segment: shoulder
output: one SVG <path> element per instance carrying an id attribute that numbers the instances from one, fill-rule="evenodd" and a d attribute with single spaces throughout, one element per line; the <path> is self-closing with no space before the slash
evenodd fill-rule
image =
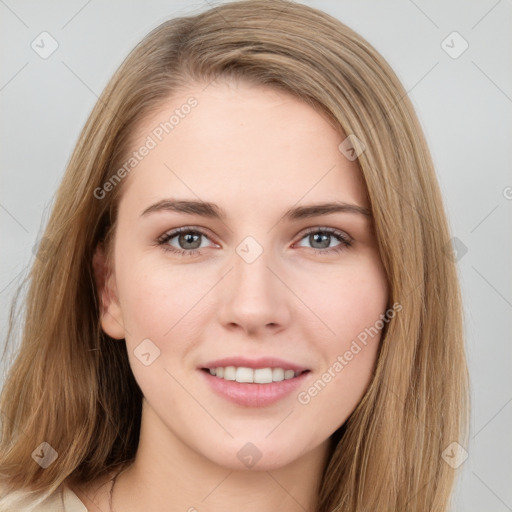
<path id="1" fill-rule="evenodd" d="M 6 495 L 0 498 L 0 512 L 89 512 L 84 504 L 72 490 L 65 485 L 61 485 L 57 490 L 45 498 L 42 494 L 32 494 L 28 492 L 17 491 Z"/>

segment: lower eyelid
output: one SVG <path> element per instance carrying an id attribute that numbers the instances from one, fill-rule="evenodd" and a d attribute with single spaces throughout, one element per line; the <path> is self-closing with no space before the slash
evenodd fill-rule
<path id="1" fill-rule="evenodd" d="M 318 233 L 328 234 L 331 238 L 335 238 L 337 240 L 341 243 L 348 244 L 352 244 L 353 240 L 350 236 L 340 231 L 333 231 L 331 228 L 330 230 L 323 228 L 317 228 L 304 233 L 299 239 L 300 242 L 307 237 L 313 234 Z"/>
<path id="2" fill-rule="evenodd" d="M 169 231 L 157 239 L 159 245 L 167 245 L 172 248 L 166 250 L 185 253 L 197 253 L 207 248 L 206 247 L 193 249 L 183 249 L 172 246 L 168 242 L 181 234 L 191 233 L 198 234 L 207 239 L 214 245 L 219 246 L 208 234 L 198 229 L 183 229 L 183 228 L 177 231 Z M 301 235 L 300 237 L 294 245 L 300 242 L 312 234 L 317 233 L 322 233 L 327 234 L 341 243 L 334 247 L 329 247 L 320 249 L 312 247 L 308 248 L 320 252 L 327 252 L 330 250 L 334 250 L 342 246 L 350 246 L 353 240 L 349 236 L 344 234 L 345 233 L 319 228 L 315 228 Z"/>
<path id="3" fill-rule="evenodd" d="M 215 243 L 209 235 L 203 232 L 196 229 L 182 229 L 179 231 L 172 231 L 165 233 L 157 239 L 157 242 L 162 245 L 171 245 L 167 243 L 182 234 L 187 234 L 191 233 L 200 235 L 204 238 L 209 240 L 213 244 L 220 245 Z M 202 250 L 205 248 L 189 249 L 189 250 L 178 248 L 171 246 L 178 251 L 187 251 L 185 252 L 198 251 Z"/>

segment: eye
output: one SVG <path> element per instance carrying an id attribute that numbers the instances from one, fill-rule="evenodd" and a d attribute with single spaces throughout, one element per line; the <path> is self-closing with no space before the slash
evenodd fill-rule
<path id="1" fill-rule="evenodd" d="M 208 235 L 199 228 L 181 227 L 165 233 L 157 239 L 157 243 L 165 251 L 171 252 L 180 255 L 194 256 L 202 253 L 201 249 L 208 246 L 203 244 L 204 239 L 209 239 Z M 315 250 L 317 254 L 338 253 L 350 247 L 353 241 L 346 233 L 333 228 L 323 227 L 324 228 L 314 227 L 307 230 L 300 240 L 308 240 L 312 245 L 311 249 Z M 331 243 L 336 240 L 340 243 L 332 247 Z M 176 239 L 174 243 L 171 242 Z"/>
<path id="2" fill-rule="evenodd" d="M 158 243 L 164 250 L 182 255 L 186 255 L 191 256 L 203 252 L 198 249 L 206 247 L 202 243 L 201 238 L 208 238 L 206 234 L 201 230 L 184 227 L 182 228 L 178 228 L 166 233 L 159 238 L 158 239 Z M 176 238 L 177 247 L 169 242 L 175 238 Z"/>
<path id="3" fill-rule="evenodd" d="M 330 253 L 333 252 L 338 253 L 352 246 L 353 240 L 344 232 L 331 228 L 324 227 L 322 228 L 316 227 L 314 228 L 309 228 L 306 232 L 305 236 L 302 237 L 301 241 L 305 239 L 310 243 L 315 251 L 320 254 Z M 331 247 L 331 242 L 336 241 L 341 242 L 337 245 Z"/>

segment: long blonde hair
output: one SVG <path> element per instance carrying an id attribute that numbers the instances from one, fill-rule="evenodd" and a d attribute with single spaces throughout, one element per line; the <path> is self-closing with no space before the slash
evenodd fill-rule
<path id="1" fill-rule="evenodd" d="M 463 335 L 463 316 L 456 266 L 450 255 L 450 233 L 432 160 L 411 102 L 393 70 L 369 43 L 338 20 L 314 8 L 284 0 L 245 0 L 220 5 L 200 14 L 166 21 L 149 33 L 128 56 L 107 85 L 85 125 L 61 183 L 38 253 L 31 269 L 20 349 L 9 371 L 1 396 L 0 482 L 8 492 L 0 506 L 21 490 L 36 503 L 56 490 L 62 482 L 83 484 L 133 461 L 139 440 L 142 393 L 132 374 L 124 344 L 110 338 L 101 330 L 92 259 L 97 243 L 109 244 L 114 228 L 123 181 L 100 199 L 95 191 L 112 178 L 127 156 L 135 126 L 181 87 L 196 83 L 208 83 L 218 77 L 235 78 L 280 89 L 305 101 L 330 119 L 344 133 L 354 135 L 367 146 L 357 159 L 367 187 L 379 249 L 389 285 L 389 304 L 399 303 L 403 309 L 384 328 L 374 376 L 360 404 L 332 438 L 332 449 L 320 484 L 318 512 L 406 511 L 447 511 L 456 473 L 440 455 L 454 441 L 466 446 L 469 421 L 469 386 Z M 45 441 L 59 453 L 57 459 L 44 470 L 32 460 L 32 452 Z M 11 323 L 8 338 L 14 333 Z"/>

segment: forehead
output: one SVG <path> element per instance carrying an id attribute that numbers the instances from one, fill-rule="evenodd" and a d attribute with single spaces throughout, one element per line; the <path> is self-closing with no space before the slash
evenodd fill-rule
<path id="1" fill-rule="evenodd" d="M 164 102 L 138 125 L 133 133 L 130 154 L 137 152 L 144 146 L 150 147 L 130 173 L 124 185 L 124 197 L 137 199 L 140 204 L 167 196 L 192 197 L 228 203 L 234 200 L 248 207 L 258 208 L 262 205 L 294 204 L 304 198 L 310 201 L 341 200 L 367 205 L 364 182 L 356 162 L 348 160 L 337 148 L 346 136 L 310 105 L 291 95 L 268 87 L 226 82 L 194 86 L 178 92 Z"/>

